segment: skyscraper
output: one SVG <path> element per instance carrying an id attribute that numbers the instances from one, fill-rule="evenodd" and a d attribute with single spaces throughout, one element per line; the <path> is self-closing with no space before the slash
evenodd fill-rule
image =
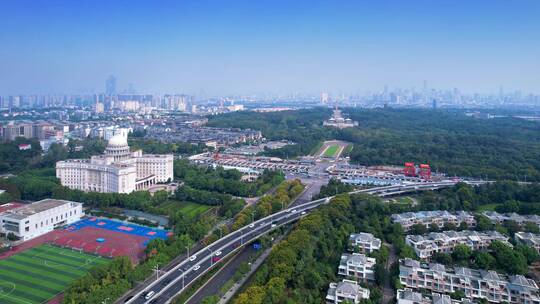
<path id="1" fill-rule="evenodd" d="M 327 104 L 329 101 L 329 94 L 325 92 L 322 92 L 321 95 L 321 103 L 323 104 Z"/>
<path id="2" fill-rule="evenodd" d="M 116 78 L 112 75 L 110 75 L 107 79 L 105 85 L 105 91 L 106 95 L 110 96 L 116 94 Z"/>

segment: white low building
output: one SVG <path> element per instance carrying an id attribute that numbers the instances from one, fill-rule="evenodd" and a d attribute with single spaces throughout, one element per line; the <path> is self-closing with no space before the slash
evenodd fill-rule
<path id="1" fill-rule="evenodd" d="M 516 232 L 514 236 L 515 239 L 518 244 L 522 244 L 534 248 L 540 253 L 540 234 L 536 234 L 525 232 Z"/>
<path id="2" fill-rule="evenodd" d="M 69 201 L 52 199 L 45 199 L 34 203 L 25 205 L 0 213 L 0 232 L 7 234 L 12 233 L 23 240 L 28 240 L 42 235 L 51 231 L 56 228 L 76 222 L 84 215 L 81 203 Z"/>
<path id="3" fill-rule="evenodd" d="M 501 214 L 497 212 L 493 211 L 485 211 L 481 214 L 488 218 L 491 222 L 501 224 L 505 221 L 511 221 L 516 223 L 521 226 L 522 226 L 528 223 L 536 225 L 540 227 L 540 215 L 522 215 L 515 213 L 511 213 Z"/>
<path id="4" fill-rule="evenodd" d="M 370 233 L 360 232 L 362 233 L 352 234 L 350 236 L 350 245 L 355 249 L 362 253 L 371 253 L 376 250 L 379 250 L 381 246 L 381 240 L 375 237 Z"/>
<path id="5" fill-rule="evenodd" d="M 144 154 L 140 151 L 131 152 L 125 136 L 119 134 L 114 136 L 110 139 L 104 155 L 94 156 L 89 159 L 71 159 L 57 162 L 56 167 L 56 175 L 60 180 L 62 185 L 70 188 L 90 192 L 99 192 L 128 193 L 140 190 L 145 190 L 157 183 L 164 183 L 172 181 L 174 177 L 173 170 L 173 154 L 162 155 Z"/>
<path id="6" fill-rule="evenodd" d="M 367 257 L 366 255 L 357 253 L 350 254 L 342 254 L 340 262 L 337 273 L 348 278 L 353 278 L 359 281 L 371 281 L 375 280 L 375 272 L 376 258 Z"/>
<path id="7" fill-rule="evenodd" d="M 326 304 L 334 304 L 345 303 L 343 302 L 358 304 L 363 299 L 369 299 L 370 294 L 370 290 L 366 288 L 359 286 L 357 282 L 349 280 L 343 280 L 342 282 L 334 283 L 335 282 L 330 283 L 326 299 Z"/>
<path id="8" fill-rule="evenodd" d="M 464 298 L 460 300 L 456 300 L 452 299 L 449 295 L 434 293 L 430 295 L 424 295 L 409 288 L 397 290 L 396 300 L 397 298 L 397 304 L 473 304 L 472 300 Z"/>

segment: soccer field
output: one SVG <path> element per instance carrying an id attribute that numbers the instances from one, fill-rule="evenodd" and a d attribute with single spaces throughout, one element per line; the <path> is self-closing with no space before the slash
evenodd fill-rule
<path id="1" fill-rule="evenodd" d="M 337 145 L 330 145 L 324 152 L 324 156 L 327 157 L 334 157 L 338 151 L 340 147 Z"/>
<path id="2" fill-rule="evenodd" d="M 88 270 L 95 265 L 104 264 L 109 263 L 108 259 L 57 247 L 49 245 L 41 245 L 10 257 L 4 260 L 0 260 L 0 303 L 11 304 L 25 304 L 44 303 L 63 291 L 71 282 L 85 275 Z"/>

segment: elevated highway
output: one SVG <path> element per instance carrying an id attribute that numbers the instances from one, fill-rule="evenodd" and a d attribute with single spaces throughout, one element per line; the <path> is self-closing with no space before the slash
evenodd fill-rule
<path id="1" fill-rule="evenodd" d="M 300 204 L 278 212 L 254 222 L 225 236 L 204 248 L 194 253 L 188 258 L 180 262 L 157 279 L 138 291 L 134 292 L 124 303 L 135 304 L 166 304 L 189 285 L 200 277 L 222 259 L 230 255 L 240 247 L 282 226 L 298 220 L 306 215 L 315 208 L 330 201 L 333 196 Z M 442 182 L 413 183 L 405 185 L 384 186 L 350 192 L 350 194 L 365 193 L 383 197 L 421 191 L 437 190 L 455 185 L 458 181 L 446 181 Z M 466 182 L 473 185 L 478 185 L 486 182 L 479 181 L 477 182 Z M 147 298 L 150 292 L 152 296 Z"/>

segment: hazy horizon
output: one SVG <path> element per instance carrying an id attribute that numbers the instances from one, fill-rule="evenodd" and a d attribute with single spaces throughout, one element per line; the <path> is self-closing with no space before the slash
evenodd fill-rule
<path id="1" fill-rule="evenodd" d="M 131 82 L 138 92 L 168 92 L 198 94 L 201 90 L 210 95 L 269 93 L 275 94 L 332 92 L 352 93 L 383 90 L 383 86 L 422 89 L 424 79 L 430 88 L 458 88 L 465 92 L 498 92 L 501 84 L 505 91 L 520 90 L 540 94 L 540 1 L 237 1 L 233 2 L 203 1 L 160 2 L 146 1 L 61 1 L 21 1 L 0 3 L 0 94 L 98 93 L 104 91 L 106 78 L 112 74 L 117 78 L 119 91 L 127 88 Z"/>

